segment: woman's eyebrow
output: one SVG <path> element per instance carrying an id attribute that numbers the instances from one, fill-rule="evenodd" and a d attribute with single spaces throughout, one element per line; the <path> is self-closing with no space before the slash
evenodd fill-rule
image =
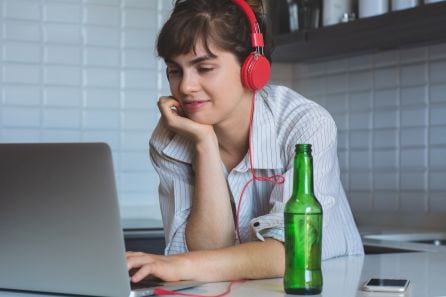
<path id="1" fill-rule="evenodd" d="M 190 65 L 194 65 L 199 63 L 205 61 L 213 59 L 217 58 L 215 57 L 217 56 L 207 54 L 196 58 L 195 58 L 188 62 Z"/>
<path id="2" fill-rule="evenodd" d="M 194 65 L 202 62 L 205 61 L 217 58 L 217 56 L 209 54 L 205 54 L 207 55 L 200 56 L 193 59 L 188 62 L 189 65 Z M 180 64 L 170 59 L 165 59 L 165 62 L 167 65 L 180 66 Z"/>

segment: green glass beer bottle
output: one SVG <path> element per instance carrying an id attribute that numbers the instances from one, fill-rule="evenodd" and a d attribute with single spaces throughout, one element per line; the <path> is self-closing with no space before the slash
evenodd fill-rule
<path id="1" fill-rule="evenodd" d="M 284 289 L 287 294 L 312 295 L 321 293 L 322 289 L 321 253 L 322 241 L 322 207 L 315 197 L 313 187 L 313 162 L 310 144 L 297 144 L 295 148 L 293 185 L 292 195 L 286 204 L 284 212 L 285 234 L 285 260 Z"/>

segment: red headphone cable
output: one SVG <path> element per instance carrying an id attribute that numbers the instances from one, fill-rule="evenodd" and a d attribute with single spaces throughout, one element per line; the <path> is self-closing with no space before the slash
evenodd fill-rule
<path id="1" fill-rule="evenodd" d="M 239 227 L 239 221 L 240 209 L 243 196 L 249 184 L 255 180 L 260 181 L 270 182 L 277 185 L 285 183 L 285 179 L 284 175 L 279 174 L 268 177 L 261 176 L 257 176 L 253 168 L 252 149 L 252 129 L 254 112 L 255 100 L 255 96 L 256 92 L 254 90 L 251 102 L 250 120 L 249 124 L 248 141 L 248 152 L 250 169 L 252 177 L 244 186 L 241 193 L 238 203 L 237 207 L 235 224 L 237 236 L 240 244 L 242 242 Z"/>

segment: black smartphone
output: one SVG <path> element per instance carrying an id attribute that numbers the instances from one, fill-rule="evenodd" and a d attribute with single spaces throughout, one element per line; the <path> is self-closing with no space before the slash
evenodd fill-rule
<path id="1" fill-rule="evenodd" d="M 386 279 L 376 278 L 372 278 L 365 282 L 362 288 L 364 291 L 379 292 L 396 292 L 401 293 L 406 291 L 409 284 L 409 280 L 403 279 Z"/>

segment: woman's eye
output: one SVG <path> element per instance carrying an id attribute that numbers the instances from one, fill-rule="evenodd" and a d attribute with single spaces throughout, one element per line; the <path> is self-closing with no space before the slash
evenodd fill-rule
<path id="1" fill-rule="evenodd" d="M 202 67 L 198 68 L 198 70 L 200 73 L 204 73 L 212 71 L 214 68 L 210 67 Z"/>
<path id="2" fill-rule="evenodd" d="M 169 69 L 168 68 L 167 73 L 169 77 L 173 76 L 177 76 L 181 75 L 181 71 L 177 69 Z"/>

